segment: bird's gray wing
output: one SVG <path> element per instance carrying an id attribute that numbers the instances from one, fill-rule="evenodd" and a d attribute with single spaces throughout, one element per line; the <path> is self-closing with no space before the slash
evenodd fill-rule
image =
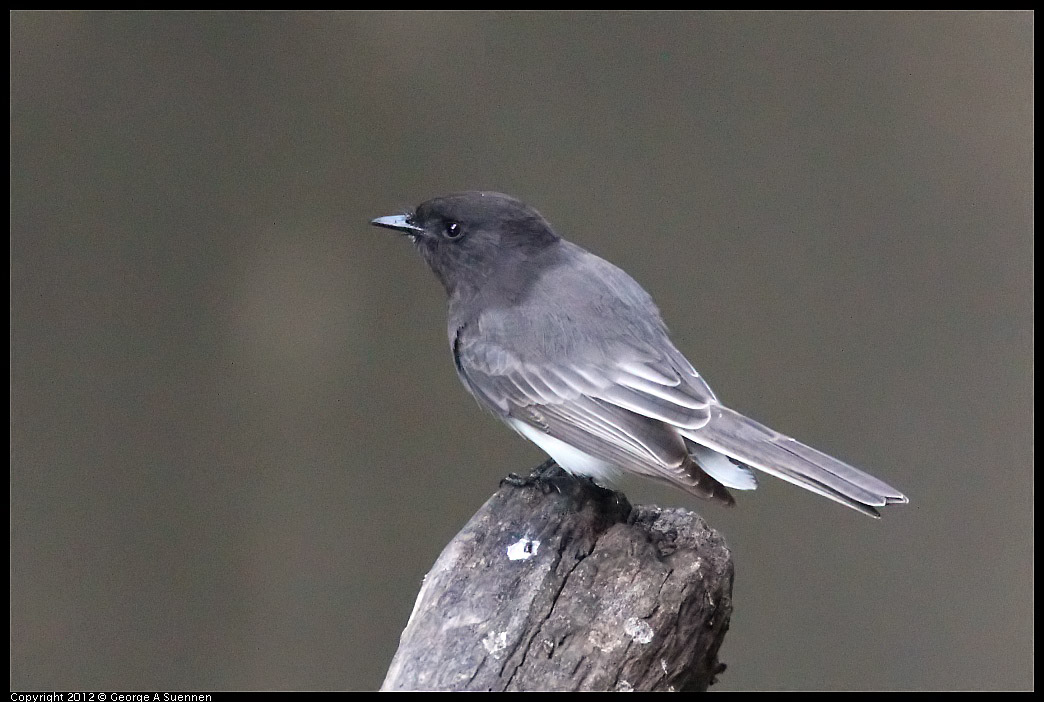
<path id="1" fill-rule="evenodd" d="M 709 478 L 693 464 L 692 455 L 700 455 L 684 439 L 872 516 L 880 516 L 875 508 L 908 501 L 902 493 L 877 478 L 722 406 L 689 363 L 671 345 L 658 359 L 647 350 L 616 354 L 620 361 L 595 365 L 524 362 L 497 344 L 475 341 L 455 346 L 458 370 L 464 383 L 481 402 L 504 417 L 522 420 L 592 456 L 683 487 L 696 494 L 707 495 L 698 483 Z M 728 495 L 717 484 L 708 496 Z"/>
<path id="2" fill-rule="evenodd" d="M 498 343 L 458 335 L 453 347 L 458 372 L 465 385 L 479 401 L 505 419 L 519 420 L 602 461 L 677 485 L 698 495 L 732 502 L 726 490 L 694 464 L 678 428 L 702 428 L 709 419 L 713 396 L 686 362 L 686 368 L 678 369 L 668 360 L 634 350 L 620 353 L 616 363 L 592 364 L 524 361 Z"/>

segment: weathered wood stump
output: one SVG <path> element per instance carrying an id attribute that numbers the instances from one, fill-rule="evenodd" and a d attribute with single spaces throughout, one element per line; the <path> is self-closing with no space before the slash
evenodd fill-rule
<path id="1" fill-rule="evenodd" d="M 571 477 L 549 462 L 525 479 L 512 475 L 448 544 L 425 579 L 382 690 L 600 690 L 705 690 L 724 668 L 716 658 L 731 616 L 732 562 L 724 540 L 697 515 L 686 510 L 631 505 L 622 494 L 601 488 L 586 480 Z"/>

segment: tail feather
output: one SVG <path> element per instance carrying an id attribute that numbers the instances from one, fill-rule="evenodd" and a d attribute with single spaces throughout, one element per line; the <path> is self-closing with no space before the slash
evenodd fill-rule
<path id="1" fill-rule="evenodd" d="M 717 406 L 712 408 L 712 419 L 700 429 L 680 430 L 684 436 L 692 441 L 724 454 L 741 462 L 843 504 L 871 516 L 880 517 L 876 507 L 909 501 L 902 493 L 880 480 L 834 458 L 775 431 L 725 407 Z"/>
<path id="2" fill-rule="evenodd" d="M 724 485 L 708 473 L 704 472 L 694 463 L 689 463 L 689 474 L 693 480 L 685 484 L 678 482 L 674 484 L 699 497 L 711 500 L 730 507 L 735 505 L 735 500 Z"/>

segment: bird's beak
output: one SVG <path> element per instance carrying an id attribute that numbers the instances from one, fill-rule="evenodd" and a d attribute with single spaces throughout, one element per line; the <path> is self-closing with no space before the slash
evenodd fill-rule
<path id="1" fill-rule="evenodd" d="M 409 221 L 409 215 L 393 215 L 376 218 L 370 222 L 375 226 L 397 230 L 410 235 L 421 235 L 425 230 Z"/>

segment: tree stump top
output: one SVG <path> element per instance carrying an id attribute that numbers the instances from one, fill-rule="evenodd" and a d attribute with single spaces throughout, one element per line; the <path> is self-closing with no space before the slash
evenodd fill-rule
<path id="1" fill-rule="evenodd" d="M 687 510 L 632 505 L 620 494 L 552 468 L 523 479 L 508 480 L 446 547 L 425 579 L 382 690 L 704 690 L 723 668 L 716 658 L 731 615 L 732 562 L 724 540 L 699 516 Z"/>

